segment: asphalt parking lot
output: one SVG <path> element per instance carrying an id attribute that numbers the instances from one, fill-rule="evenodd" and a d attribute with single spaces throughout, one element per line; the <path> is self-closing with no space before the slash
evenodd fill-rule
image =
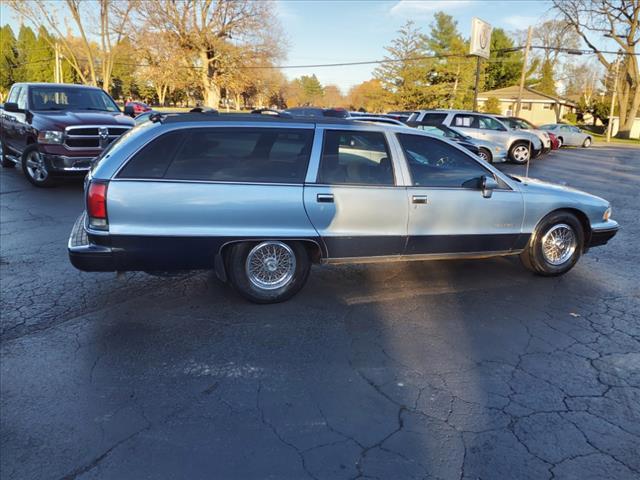
<path id="1" fill-rule="evenodd" d="M 248 304 L 205 272 L 162 279 L 141 274 L 94 274 L 77 272 L 67 261 L 66 237 L 82 207 L 81 182 L 70 182 L 53 189 L 33 189 L 16 169 L 0 172 L 1 294 L 1 479 L 263 479 L 433 478 L 444 479 L 640 479 L 640 214 L 640 149 L 602 147 L 557 151 L 531 165 L 531 176 L 568 184 L 608 198 L 623 229 L 607 246 L 591 250 L 564 278 L 539 278 L 522 269 L 516 257 L 490 260 L 328 267 L 315 267 L 304 291 L 287 303 L 265 306 Z M 505 165 L 504 171 L 523 174 L 524 167 Z"/>

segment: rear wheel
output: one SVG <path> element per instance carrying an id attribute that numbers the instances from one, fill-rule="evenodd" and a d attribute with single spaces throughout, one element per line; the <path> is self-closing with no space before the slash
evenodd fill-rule
<path id="1" fill-rule="evenodd" d="M 510 150 L 509 155 L 510 159 L 515 163 L 520 164 L 524 164 L 528 162 L 531 156 L 531 150 L 529 144 L 525 142 L 520 141 L 513 144 Z"/>
<path id="2" fill-rule="evenodd" d="M 557 276 L 566 273 L 576 264 L 582 253 L 584 242 L 584 231 L 579 221 L 573 214 L 566 212 L 555 212 L 544 218 L 539 224 L 532 236 L 527 246 L 520 256 L 525 267 L 537 274 L 544 276 Z"/>
<path id="3" fill-rule="evenodd" d="M 558 142 L 558 148 L 561 148 L 563 145 L 563 138 L 561 137 L 559 137 L 557 138 Z"/>
<path id="4" fill-rule="evenodd" d="M 37 146 L 33 145 L 25 150 L 22 157 L 22 170 L 29 181 L 34 185 L 38 187 L 50 187 L 54 183 L 44 161 L 42 154 L 38 151 Z"/>
<path id="5" fill-rule="evenodd" d="M 590 137 L 587 137 L 584 141 L 582 146 L 585 148 L 589 148 L 591 145 L 592 141 Z"/>
<path id="6" fill-rule="evenodd" d="M 306 249 L 298 242 L 287 242 L 271 240 L 260 242 L 244 242 L 232 246 L 228 256 L 228 276 L 233 287 L 245 298 L 256 303 L 275 303 L 284 301 L 292 297 L 305 285 L 310 269 L 310 260 Z"/>
<path id="7" fill-rule="evenodd" d="M 489 163 L 492 163 L 492 155 L 490 151 L 487 149 L 483 147 L 479 148 L 479 154 L 478 152 L 479 157 Z"/>

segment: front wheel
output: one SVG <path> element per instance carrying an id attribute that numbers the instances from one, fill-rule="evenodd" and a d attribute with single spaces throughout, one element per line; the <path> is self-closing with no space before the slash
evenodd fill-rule
<path id="1" fill-rule="evenodd" d="M 517 164 L 524 164 L 528 162 L 530 158 L 531 154 L 531 150 L 529 145 L 525 142 L 517 142 L 510 148 L 509 156 L 512 161 Z"/>
<path id="2" fill-rule="evenodd" d="M 582 146 L 585 148 L 589 148 L 591 145 L 592 141 L 590 137 L 587 137 L 584 141 Z"/>
<path id="3" fill-rule="evenodd" d="M 13 168 L 15 167 L 15 163 L 9 159 L 5 153 L 5 149 L 4 145 L 1 140 L 0 143 L 0 165 L 5 168 Z"/>
<path id="4" fill-rule="evenodd" d="M 573 214 L 566 212 L 556 212 L 549 215 L 542 220 L 531 237 L 529 243 L 520 256 L 525 267 L 537 274 L 544 276 L 557 276 L 568 272 L 576 264 L 582 253 L 584 242 L 584 231 L 579 221 Z"/>
<path id="5" fill-rule="evenodd" d="M 24 173 L 28 180 L 34 185 L 38 187 L 49 187 L 53 185 L 53 181 L 48 170 L 43 157 L 34 144 L 25 150 L 22 156 L 21 166 Z"/>
<path id="6" fill-rule="evenodd" d="M 282 302 L 292 297 L 305 285 L 310 269 L 310 262 L 307 250 L 298 242 L 286 242 L 273 240 L 258 242 L 244 242 L 232 246 L 227 259 L 229 279 L 233 287 L 244 297 L 252 302 L 264 304 Z"/>

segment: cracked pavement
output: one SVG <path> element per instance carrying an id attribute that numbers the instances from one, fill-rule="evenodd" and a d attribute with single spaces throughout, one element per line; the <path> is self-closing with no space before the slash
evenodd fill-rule
<path id="1" fill-rule="evenodd" d="M 640 248 L 640 149 L 603 147 L 557 151 L 531 165 L 531 176 L 568 184 L 607 198 L 623 230 L 606 246 L 591 250 L 568 275 L 558 278 L 539 278 L 522 269 L 516 257 L 491 260 L 327 267 L 314 267 L 305 290 L 287 303 L 263 306 L 248 304 L 206 272 L 161 279 L 140 273 L 122 275 L 77 272 L 67 261 L 66 240 L 82 205 L 81 182 L 68 182 L 52 190 L 33 189 L 16 169 L 0 172 L 1 391 L 0 406 L 1 434 L 0 478 L 5 479 L 138 479 L 142 478 L 297 479 L 640 479 Z M 523 167 L 508 165 L 499 167 L 511 173 L 523 173 Z"/>

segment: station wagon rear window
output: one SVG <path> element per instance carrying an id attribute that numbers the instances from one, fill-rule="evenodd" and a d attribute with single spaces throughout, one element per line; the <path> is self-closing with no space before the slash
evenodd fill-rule
<path id="1" fill-rule="evenodd" d="M 313 137 L 313 129 L 231 128 L 219 128 L 195 129 L 183 133 L 179 131 L 180 139 L 171 138 L 169 133 L 155 140 L 133 158 L 122 172 L 121 177 L 128 178 L 159 178 L 177 180 L 277 183 L 302 183 L 306 174 Z"/>

